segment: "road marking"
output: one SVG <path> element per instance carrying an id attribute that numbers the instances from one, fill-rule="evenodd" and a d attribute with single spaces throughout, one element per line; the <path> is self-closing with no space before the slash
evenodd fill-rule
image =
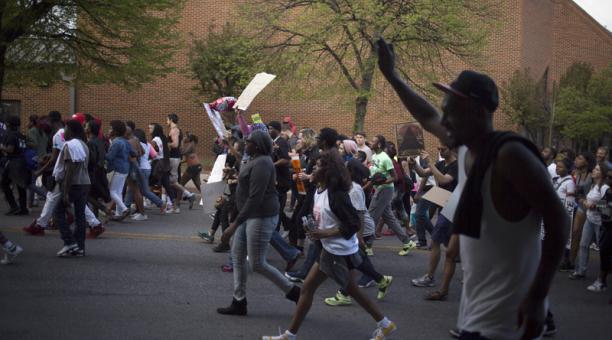
<path id="1" fill-rule="evenodd" d="M 201 238 L 197 236 L 185 236 L 162 234 L 154 234 L 132 233 L 128 232 L 108 231 L 108 228 L 101 238 L 102 239 L 108 238 L 109 239 L 122 239 L 145 240 L 170 241 L 191 242 L 195 242 L 199 243 L 203 242 Z M 374 245 L 372 249 L 379 250 L 384 250 L 397 251 L 401 250 L 401 246 L 379 245 Z M 22 228 L 20 227 L 3 227 L 4 230 L 11 233 L 23 233 Z M 45 232 L 59 235 L 59 231 L 55 230 L 45 230 Z M 424 250 L 415 249 L 411 251 L 426 251 Z"/>

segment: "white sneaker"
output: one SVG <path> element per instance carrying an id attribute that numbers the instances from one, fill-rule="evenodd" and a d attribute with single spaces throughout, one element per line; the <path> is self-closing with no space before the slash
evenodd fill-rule
<path id="1" fill-rule="evenodd" d="M 180 212 L 180 208 L 177 206 L 178 207 L 174 207 L 174 210 L 173 208 L 172 213 L 177 214 L 181 213 Z"/>
<path id="2" fill-rule="evenodd" d="M 607 285 L 600 281 L 600 279 L 597 279 L 594 283 L 587 287 L 587 290 L 598 293 L 603 292 L 605 292 L 607 289 Z"/>
<path id="3" fill-rule="evenodd" d="M 5 251 L 4 257 L 0 260 L 0 264 L 4 265 L 9 264 L 13 261 L 12 260 L 22 252 L 23 252 L 23 248 L 18 245 L 11 243 L 10 246 L 5 246 L 3 247 Z"/>
<path id="4" fill-rule="evenodd" d="M 57 256 L 59 257 L 63 257 L 70 256 L 72 252 L 78 249 L 79 248 L 77 244 L 72 244 L 70 245 L 66 245 L 58 251 Z"/>
<path id="5" fill-rule="evenodd" d="M 148 219 L 148 216 L 144 214 L 138 213 L 137 213 L 132 216 L 132 220 L 139 221 L 143 221 Z"/>

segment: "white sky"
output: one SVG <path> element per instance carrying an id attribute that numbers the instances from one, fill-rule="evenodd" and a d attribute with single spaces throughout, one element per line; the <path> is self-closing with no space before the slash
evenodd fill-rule
<path id="1" fill-rule="evenodd" d="M 610 31 L 612 31 L 612 0 L 574 0 L 574 2 L 584 9 L 590 15 L 601 24 L 606 27 Z"/>

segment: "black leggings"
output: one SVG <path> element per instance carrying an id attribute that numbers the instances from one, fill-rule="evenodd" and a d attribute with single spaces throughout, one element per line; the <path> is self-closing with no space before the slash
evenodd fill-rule
<path id="1" fill-rule="evenodd" d="M 600 270 L 603 272 L 608 272 L 612 271 L 612 226 L 608 225 L 609 226 L 602 226 L 601 230 L 600 241 Z"/>

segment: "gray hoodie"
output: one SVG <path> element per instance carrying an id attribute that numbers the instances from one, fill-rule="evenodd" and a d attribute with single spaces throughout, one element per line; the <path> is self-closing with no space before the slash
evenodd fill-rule
<path id="1" fill-rule="evenodd" d="M 279 206 L 278 195 L 276 189 L 276 172 L 271 158 L 272 144 L 270 137 L 267 133 L 260 131 L 253 131 L 248 139 L 254 143 L 263 154 L 249 160 L 246 164 L 241 167 L 235 197 L 237 208 L 239 213 L 235 222 L 239 225 L 251 218 L 262 218 L 275 216 L 279 214 Z"/>

